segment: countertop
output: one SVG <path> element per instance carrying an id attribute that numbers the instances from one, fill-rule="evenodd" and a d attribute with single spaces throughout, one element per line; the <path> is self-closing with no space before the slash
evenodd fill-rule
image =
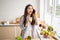
<path id="1" fill-rule="evenodd" d="M 0 24 L 0 27 L 7 27 L 11 26 L 12 27 L 16 26 L 20 26 L 20 24 Z"/>

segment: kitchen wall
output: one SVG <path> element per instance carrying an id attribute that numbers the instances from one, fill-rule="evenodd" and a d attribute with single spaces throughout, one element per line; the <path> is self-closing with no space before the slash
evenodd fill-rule
<path id="1" fill-rule="evenodd" d="M 14 18 L 19 17 L 24 14 L 24 9 L 27 4 L 32 4 L 34 8 L 35 8 L 38 13 L 39 13 L 39 0 L 0 0 L 0 19 L 2 19 L 2 18 L 6 20 L 16 19 Z"/>

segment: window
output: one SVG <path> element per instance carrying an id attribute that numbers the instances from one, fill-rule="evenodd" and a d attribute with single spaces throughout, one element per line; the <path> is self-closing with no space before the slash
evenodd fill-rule
<path id="1" fill-rule="evenodd" d="M 47 12 L 51 14 L 52 14 L 52 10 L 53 6 L 52 2 L 54 1 L 51 0 L 47 0 Z"/>
<path id="2" fill-rule="evenodd" d="M 56 16 L 60 16 L 60 0 L 56 0 Z"/>

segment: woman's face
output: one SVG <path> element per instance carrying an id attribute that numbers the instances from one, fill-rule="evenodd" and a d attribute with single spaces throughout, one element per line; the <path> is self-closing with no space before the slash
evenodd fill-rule
<path id="1" fill-rule="evenodd" d="M 30 5 L 27 9 L 28 14 L 31 15 L 33 11 L 33 7 L 31 6 Z"/>

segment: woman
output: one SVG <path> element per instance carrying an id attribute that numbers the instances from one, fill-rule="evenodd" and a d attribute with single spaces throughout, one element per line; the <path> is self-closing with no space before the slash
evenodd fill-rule
<path id="1" fill-rule="evenodd" d="M 21 35 L 23 39 L 27 37 L 28 36 L 30 36 L 35 39 L 36 38 L 40 38 L 39 34 L 41 33 L 38 33 L 39 29 L 38 28 L 38 22 L 37 17 L 35 13 L 35 11 L 32 5 L 30 4 L 28 4 L 25 8 L 24 14 L 21 18 L 20 21 L 20 26 L 22 30 L 21 33 Z"/>

